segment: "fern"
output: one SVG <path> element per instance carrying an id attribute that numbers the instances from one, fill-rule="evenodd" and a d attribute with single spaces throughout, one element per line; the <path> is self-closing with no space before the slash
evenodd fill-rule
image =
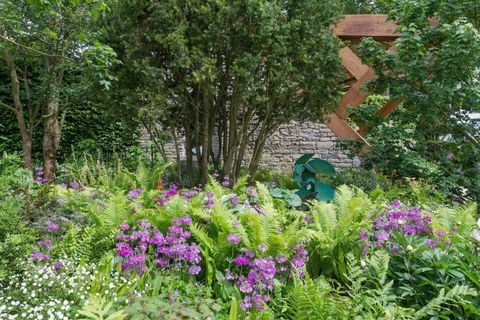
<path id="1" fill-rule="evenodd" d="M 95 295 L 89 295 L 89 302 L 91 303 L 85 305 L 82 309 L 77 312 L 86 317 L 82 319 L 103 320 L 123 320 L 128 316 L 122 311 L 112 312 L 113 302 L 109 302 L 105 299 L 100 297 L 96 297 Z"/>
<path id="2" fill-rule="evenodd" d="M 408 319 L 412 319 L 413 310 L 408 308 L 403 308 L 397 304 L 397 297 L 391 294 L 391 290 L 393 282 L 386 282 L 386 275 L 388 270 L 389 260 L 389 255 L 385 252 L 379 252 L 366 260 L 366 268 L 362 268 L 358 263 L 353 254 L 347 255 L 348 267 L 347 277 L 348 283 L 348 289 L 347 293 L 350 298 L 347 302 L 349 314 L 348 319 L 387 319 L 391 320 Z"/>
<path id="3" fill-rule="evenodd" d="M 303 283 L 297 278 L 294 286 L 289 295 L 288 299 L 290 308 L 289 313 L 291 319 L 300 320 L 306 319 L 304 320 L 316 319 L 320 320 L 327 319 L 346 319 L 346 312 L 344 304 L 334 298 L 334 291 L 322 278 L 315 283 L 308 275 L 305 278 Z"/>
<path id="4" fill-rule="evenodd" d="M 474 227 L 476 222 L 475 218 L 477 210 L 477 204 L 473 202 L 459 206 L 455 209 L 449 208 L 444 207 L 437 210 L 434 216 L 435 220 L 439 227 L 446 229 L 448 231 L 452 230 L 456 230 L 457 234 L 463 237 L 469 237 Z"/>
<path id="5" fill-rule="evenodd" d="M 446 293 L 444 288 L 441 289 L 437 297 L 433 299 L 425 306 L 417 312 L 415 314 L 415 319 L 423 319 L 431 316 L 441 312 L 444 307 L 451 309 L 453 305 L 459 306 L 471 304 L 463 298 L 477 296 L 477 291 L 474 289 L 467 286 L 461 285 L 457 285 Z"/>
<path id="6" fill-rule="evenodd" d="M 191 223 L 190 225 L 190 229 L 191 233 L 196 239 L 199 243 L 202 246 L 206 247 L 212 254 L 214 256 L 218 253 L 217 246 L 216 246 L 214 241 L 208 234 L 203 226 L 200 226 L 196 223 Z"/>
<path id="7" fill-rule="evenodd" d="M 309 267 L 313 275 L 325 274 L 335 276 L 337 280 L 345 281 L 344 274 L 346 270 L 346 264 L 345 255 L 350 252 L 359 252 L 358 239 L 359 230 L 368 226 L 367 214 L 370 210 L 370 202 L 365 194 L 358 190 L 354 190 L 342 185 L 337 191 L 335 199 L 332 203 L 313 201 L 309 203 L 310 212 L 313 219 L 313 230 L 307 234 L 315 249 L 312 253 L 311 258 L 313 262 Z"/>

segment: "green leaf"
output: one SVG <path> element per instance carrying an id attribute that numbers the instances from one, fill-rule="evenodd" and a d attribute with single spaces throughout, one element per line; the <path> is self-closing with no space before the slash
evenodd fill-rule
<path id="1" fill-rule="evenodd" d="M 306 170 L 302 173 L 301 178 L 302 176 L 302 182 L 307 183 L 313 182 L 313 183 L 317 181 L 315 173 L 307 170 Z"/>
<path id="2" fill-rule="evenodd" d="M 269 190 L 272 197 L 277 198 L 283 198 L 286 194 L 285 190 L 280 188 L 273 188 Z"/>
<path id="3" fill-rule="evenodd" d="M 237 320 L 238 318 L 238 303 L 236 298 L 234 297 L 233 296 L 230 305 L 229 320 Z"/>
<path id="4" fill-rule="evenodd" d="M 295 173 L 300 175 L 301 173 L 305 171 L 305 166 L 302 164 L 297 164 L 299 165 L 295 165 L 294 170 Z"/>
<path id="5" fill-rule="evenodd" d="M 325 160 L 319 159 L 312 159 L 314 160 L 310 160 L 305 166 L 306 168 L 311 171 L 316 173 L 327 174 L 335 174 L 335 169 L 332 164 Z"/>
<path id="6" fill-rule="evenodd" d="M 333 189 L 329 186 L 328 185 L 321 182 L 316 182 L 315 187 L 316 194 L 315 198 L 320 201 L 329 201 L 333 199 L 335 193 Z"/>
<path id="7" fill-rule="evenodd" d="M 299 189 L 296 193 L 299 197 L 303 199 L 304 198 L 305 198 L 311 194 L 312 192 L 307 189 L 304 187 L 303 187 Z"/>
<path id="8" fill-rule="evenodd" d="M 287 200 L 288 204 L 292 206 L 293 207 L 297 207 L 301 206 L 302 202 L 302 200 L 300 196 L 294 193 L 292 193 L 288 196 Z"/>
<path id="9" fill-rule="evenodd" d="M 314 155 L 314 153 L 307 153 L 303 155 L 296 160 L 295 165 L 298 165 L 307 163 Z"/>

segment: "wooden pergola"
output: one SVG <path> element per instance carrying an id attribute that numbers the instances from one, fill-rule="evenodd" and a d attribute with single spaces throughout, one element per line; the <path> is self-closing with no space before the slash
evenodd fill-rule
<path id="1" fill-rule="evenodd" d="M 338 138 L 344 140 L 359 140 L 364 142 L 366 148 L 370 147 L 368 143 L 363 137 L 367 128 L 363 125 L 355 129 L 347 123 L 348 115 L 348 108 L 359 106 L 372 93 L 362 90 L 367 81 L 374 80 L 377 76 L 374 71 L 368 66 L 362 63 L 360 58 L 356 54 L 350 47 L 346 46 L 340 50 L 339 54 L 343 66 L 353 78 L 354 82 L 349 88 L 342 98 L 336 111 L 326 117 L 325 123 Z M 387 15 L 346 15 L 345 18 L 333 27 L 334 32 L 341 40 L 358 41 L 365 37 L 371 37 L 375 40 L 390 43 L 401 35 L 397 32 L 397 26 L 395 22 L 387 19 Z M 385 117 L 401 104 L 401 99 L 388 101 L 377 113 L 381 117 Z M 394 50 L 394 46 L 390 46 L 390 50 Z"/>

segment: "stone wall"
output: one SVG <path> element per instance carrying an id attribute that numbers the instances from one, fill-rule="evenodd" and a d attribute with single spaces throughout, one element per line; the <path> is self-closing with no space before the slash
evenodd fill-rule
<path id="1" fill-rule="evenodd" d="M 292 122 L 291 123 L 283 125 L 268 139 L 262 157 L 261 166 L 272 169 L 277 171 L 288 172 L 292 170 L 293 162 L 304 153 L 315 153 L 316 157 L 330 161 L 337 169 L 357 167 L 360 163 L 358 158 L 350 159 L 346 151 L 336 146 L 336 137 L 324 123 L 306 122 L 302 123 Z"/>
<path id="2" fill-rule="evenodd" d="M 266 142 L 261 161 L 261 167 L 268 168 L 276 171 L 285 172 L 290 172 L 294 161 L 300 156 L 305 153 L 315 153 L 316 157 L 327 160 L 333 164 L 338 169 L 355 167 L 359 165 L 359 159 L 355 157 L 352 159 L 348 156 L 348 152 L 336 146 L 336 136 L 331 132 L 327 126 L 322 123 L 308 122 L 291 122 L 281 126 Z M 167 157 L 171 160 L 175 160 L 175 147 L 172 141 L 166 144 Z M 185 151 L 184 138 L 180 136 L 179 140 L 181 157 L 182 162 L 186 160 Z M 141 144 L 145 145 L 149 135 L 145 135 L 142 139 Z M 252 149 L 248 148 L 246 158 L 248 160 L 251 153 Z"/>

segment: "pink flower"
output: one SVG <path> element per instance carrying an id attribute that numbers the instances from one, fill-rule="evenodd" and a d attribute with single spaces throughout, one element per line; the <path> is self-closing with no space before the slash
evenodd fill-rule
<path id="1" fill-rule="evenodd" d="M 121 224 L 123 225 L 119 225 L 119 229 L 125 231 L 129 229 L 131 227 L 127 224 Z"/>
<path id="2" fill-rule="evenodd" d="M 47 225 L 47 231 L 52 232 L 58 231 L 60 228 L 61 227 L 57 224 L 51 223 Z"/>
<path id="3" fill-rule="evenodd" d="M 241 241 L 241 236 L 236 234 L 229 234 L 227 237 L 228 242 L 231 244 L 236 245 L 240 243 Z"/>

